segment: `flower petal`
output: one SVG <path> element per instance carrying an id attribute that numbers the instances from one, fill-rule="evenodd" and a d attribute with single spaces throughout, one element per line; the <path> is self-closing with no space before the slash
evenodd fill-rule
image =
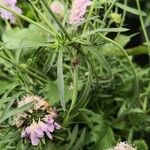
<path id="1" fill-rule="evenodd" d="M 54 124 L 51 124 L 50 126 L 49 124 L 47 128 L 49 132 L 54 132 L 55 127 Z"/>
<path id="2" fill-rule="evenodd" d="M 44 134 L 41 128 L 37 128 L 33 131 L 37 134 L 37 136 L 40 138 L 44 137 Z"/>
<path id="3" fill-rule="evenodd" d="M 45 132 L 47 136 L 51 139 L 53 138 L 51 133 L 48 131 Z"/>
<path id="4" fill-rule="evenodd" d="M 55 122 L 54 125 L 57 130 L 60 130 L 61 129 L 61 125 L 59 125 L 59 124 Z"/>
<path id="5" fill-rule="evenodd" d="M 38 145 L 40 141 L 36 134 L 32 132 L 30 137 L 32 145 L 37 146 Z"/>

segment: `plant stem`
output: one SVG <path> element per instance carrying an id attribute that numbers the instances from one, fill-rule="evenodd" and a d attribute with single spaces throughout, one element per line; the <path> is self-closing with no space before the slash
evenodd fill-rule
<path id="1" fill-rule="evenodd" d="M 73 95 L 71 105 L 69 110 L 69 114 L 71 111 L 74 107 L 76 103 L 78 91 L 78 66 L 76 66 L 74 67 L 74 71 L 73 84 Z"/>
<path id="2" fill-rule="evenodd" d="M 139 88 L 138 80 L 137 75 L 132 62 L 131 61 L 127 53 L 124 49 L 125 48 L 123 48 L 117 43 L 111 39 L 109 39 L 109 38 L 105 36 L 100 33 L 99 32 L 99 36 L 106 40 L 107 41 L 113 44 L 119 48 L 119 49 L 123 54 L 126 58 L 131 67 L 134 77 L 135 91 L 132 104 L 133 106 L 134 102 L 136 102 L 137 101 Z"/>
<path id="3" fill-rule="evenodd" d="M 32 6 L 35 10 L 47 24 L 50 28 L 50 29 L 56 33 L 58 32 L 56 30 L 50 22 L 42 13 L 35 5 L 31 0 L 28 1 L 30 2 Z"/>
<path id="4" fill-rule="evenodd" d="M 123 12 L 122 19 L 120 26 L 121 28 L 123 26 L 125 19 L 127 11 L 126 13 L 125 9 Z M 124 5 L 127 5 L 128 4 L 128 0 L 124 0 Z M 119 36 L 121 32 L 118 32 L 117 37 Z"/>
<path id="5" fill-rule="evenodd" d="M 142 28 L 144 35 L 146 41 L 148 45 L 148 48 L 150 48 L 149 40 L 148 36 L 144 23 L 142 15 L 139 14 L 139 17 Z M 137 7 L 139 12 L 141 11 L 140 3 L 139 0 L 136 0 Z M 150 63 L 150 52 L 149 54 L 149 65 Z"/>
<path id="6" fill-rule="evenodd" d="M 91 7 L 88 15 L 87 18 L 91 17 L 93 12 L 95 3 L 97 0 L 93 0 L 92 5 Z M 82 33 L 83 33 L 87 30 L 89 23 L 90 22 L 86 22 L 86 24 L 85 25 Z"/>
<path id="7" fill-rule="evenodd" d="M 78 91 L 78 66 L 74 66 L 74 70 L 73 85 L 73 94 L 72 98 L 71 105 L 67 114 L 65 118 L 64 119 L 63 126 L 67 126 L 68 124 L 70 114 L 74 107 L 76 103 Z"/>
<path id="8" fill-rule="evenodd" d="M 65 35 L 68 40 L 71 41 L 72 41 L 72 40 L 66 29 L 64 27 L 56 16 L 50 8 L 45 0 L 43 0 L 43 3 L 44 5 L 47 9 L 50 14 L 56 22 Z"/>
<path id="9" fill-rule="evenodd" d="M 19 65 L 14 62 L 13 62 L 9 59 L 1 55 L 0 56 L 1 58 L 7 61 L 19 69 L 26 73 L 27 73 L 33 77 L 43 82 L 47 82 L 46 79 L 45 79 L 41 77 L 35 73 L 31 72 L 30 70 L 26 69 L 23 67 Z"/>
<path id="10" fill-rule="evenodd" d="M 113 1 L 110 6 L 106 12 L 102 21 L 102 22 L 106 23 L 105 22 L 109 14 L 112 9 L 112 8 L 114 5 L 116 1 L 117 0 L 113 0 Z M 100 26 L 103 27 L 103 24 Z"/>
<path id="11" fill-rule="evenodd" d="M 45 27 L 41 25 L 38 23 L 37 23 L 34 21 L 23 15 L 19 14 L 12 10 L 4 6 L 0 5 L 0 8 L 4 9 L 12 13 L 26 21 L 32 24 L 33 24 L 38 27 L 49 33 L 51 35 L 55 36 L 55 34 L 51 31 Z"/>

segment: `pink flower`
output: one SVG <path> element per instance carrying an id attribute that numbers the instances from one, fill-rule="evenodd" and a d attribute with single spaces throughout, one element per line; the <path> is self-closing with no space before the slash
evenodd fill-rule
<path id="1" fill-rule="evenodd" d="M 4 6 L 20 14 L 22 13 L 22 10 L 18 7 L 16 6 L 17 0 L 0 0 L 0 5 Z M 1 8 L 0 9 L 0 14 L 1 18 L 8 20 L 10 20 L 11 23 L 15 23 L 16 19 L 14 15 L 13 13 L 12 15 L 12 13 Z"/>
<path id="2" fill-rule="evenodd" d="M 45 99 L 39 96 L 35 95 L 27 95 L 21 99 L 18 103 L 18 107 L 20 107 L 31 102 L 34 102 L 32 106 L 32 107 L 21 113 L 17 114 L 14 118 L 15 123 L 17 127 L 22 129 L 21 137 L 26 140 L 30 142 L 31 142 L 32 145 L 37 146 L 42 138 L 45 136 L 52 140 L 53 136 L 53 132 L 56 130 L 62 129 L 61 128 L 61 127 L 56 121 L 58 115 L 56 109 L 50 106 L 46 100 L 45 102 Z"/>
<path id="3" fill-rule="evenodd" d="M 45 123 L 44 124 L 41 120 L 39 123 L 39 125 L 42 131 L 46 133 L 47 136 L 51 139 L 52 139 L 52 134 L 50 133 L 54 132 L 54 125 L 53 124 L 49 125 Z"/>
<path id="4" fill-rule="evenodd" d="M 26 130 L 23 130 L 21 136 L 23 137 L 21 138 L 26 138 L 31 140 L 32 145 L 36 146 L 37 145 L 38 145 L 40 141 L 39 138 L 45 137 L 44 136 L 44 134 L 42 130 L 39 126 L 34 120 L 33 123 L 29 126 L 24 129 Z"/>
<path id="5" fill-rule="evenodd" d="M 44 137 L 44 132 L 48 138 L 51 139 L 53 138 L 52 134 L 56 128 L 58 130 L 62 127 L 57 123 L 55 122 L 53 118 L 48 118 L 47 122 L 44 122 L 39 120 L 37 124 L 34 120 L 33 123 L 29 126 L 28 126 L 22 131 L 21 136 L 23 138 L 29 140 L 31 140 L 31 144 L 35 146 L 37 146 L 39 144 L 40 140 L 40 139 Z"/>
<path id="6" fill-rule="evenodd" d="M 56 0 L 52 2 L 50 6 L 51 10 L 55 13 L 59 15 L 63 15 L 64 11 L 64 5 L 60 2 Z"/>
<path id="7" fill-rule="evenodd" d="M 84 20 L 85 19 L 84 16 L 86 12 L 88 6 L 89 6 L 93 3 L 89 0 L 74 0 L 72 4 L 72 6 L 69 19 L 69 23 L 73 25 L 78 23 Z"/>

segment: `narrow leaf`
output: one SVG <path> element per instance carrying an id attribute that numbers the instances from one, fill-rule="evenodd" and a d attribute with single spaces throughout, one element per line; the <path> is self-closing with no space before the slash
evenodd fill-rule
<path id="1" fill-rule="evenodd" d="M 1 123 L 10 117 L 15 115 L 31 107 L 34 103 L 34 101 L 29 103 L 28 103 L 11 111 L 7 112 L 7 114 L 3 115 L 1 119 L 0 117 L 0 123 Z"/>
<path id="2" fill-rule="evenodd" d="M 124 28 L 99 28 L 97 29 L 83 33 L 81 36 L 82 38 L 86 37 L 90 35 L 92 35 L 98 32 L 125 32 L 129 30 L 130 29 Z"/>
<path id="3" fill-rule="evenodd" d="M 57 65 L 57 82 L 58 86 L 59 94 L 60 99 L 63 110 L 65 111 L 65 102 L 64 98 L 65 100 L 64 91 L 64 82 L 63 67 L 63 53 L 60 49 L 58 56 Z"/>
<path id="4" fill-rule="evenodd" d="M 116 3 L 116 6 L 124 10 L 133 14 L 142 16 L 146 16 L 146 13 L 142 11 L 140 11 L 136 9 L 130 7 L 122 4 L 120 3 Z"/>

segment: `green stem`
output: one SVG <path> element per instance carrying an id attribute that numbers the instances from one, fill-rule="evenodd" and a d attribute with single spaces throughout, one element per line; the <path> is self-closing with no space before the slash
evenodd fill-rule
<path id="1" fill-rule="evenodd" d="M 74 69 L 73 86 L 73 94 L 72 98 L 71 105 L 67 114 L 65 118 L 64 119 L 63 126 L 67 126 L 68 124 L 69 119 L 71 111 L 72 111 L 75 106 L 77 98 L 78 90 L 78 66 L 75 66 Z"/>
<path id="2" fill-rule="evenodd" d="M 92 5 L 91 7 L 88 15 L 87 18 L 91 17 L 93 12 L 95 3 L 97 0 L 93 0 Z M 86 24 L 85 25 L 82 33 L 83 33 L 87 30 L 89 23 L 90 22 L 86 22 Z"/>
<path id="3" fill-rule="evenodd" d="M 120 26 L 121 28 L 123 26 L 125 19 L 127 11 L 126 13 L 125 9 L 123 12 L 122 19 Z M 128 0 L 124 0 L 124 5 L 126 6 L 128 4 Z M 121 32 L 118 32 L 117 37 L 119 36 Z"/>
<path id="4" fill-rule="evenodd" d="M 33 77 L 43 82 L 47 82 L 46 79 L 43 78 L 39 76 L 35 73 L 31 72 L 31 71 L 26 69 L 23 67 L 19 65 L 14 62 L 13 62 L 8 58 L 7 58 L 4 56 L 0 55 L 1 58 L 7 61 L 19 69 L 26 73 L 27 73 Z"/>
<path id="5" fill-rule="evenodd" d="M 73 95 L 71 105 L 69 110 L 69 114 L 71 111 L 74 107 L 76 103 L 78 91 L 78 66 L 75 66 L 74 69 L 74 73 L 73 86 Z"/>
<path id="6" fill-rule="evenodd" d="M 133 99 L 133 103 L 132 103 L 133 105 L 135 101 L 136 102 L 138 97 L 138 93 L 139 89 L 138 80 L 135 69 L 134 68 L 133 64 L 130 59 L 127 53 L 124 49 L 125 48 L 122 48 L 119 44 L 112 40 L 108 38 L 100 33 L 99 32 L 99 36 L 106 40 L 106 41 L 110 42 L 119 48 L 120 52 L 121 51 L 128 61 L 129 65 L 130 64 L 134 77 L 135 91 Z"/>
<path id="7" fill-rule="evenodd" d="M 0 5 L 0 8 L 4 9 L 14 14 L 24 20 L 28 22 L 33 24 L 38 27 L 49 33 L 49 34 L 54 36 L 56 35 L 45 27 L 41 25 L 38 23 L 37 23 L 34 21 L 23 15 L 19 14 L 12 10 L 4 6 Z"/>
<path id="8" fill-rule="evenodd" d="M 105 22 L 109 14 L 112 9 L 112 8 L 114 5 L 116 1 L 117 0 L 113 0 L 113 1 L 110 6 L 106 12 L 102 21 L 102 22 L 106 23 Z M 100 26 L 103 27 L 103 24 Z"/>
<path id="9" fill-rule="evenodd" d="M 139 17 L 142 28 L 144 35 L 146 41 L 148 45 L 148 49 L 150 47 L 148 35 L 145 27 L 142 15 L 139 14 Z M 137 7 L 139 12 L 141 11 L 140 3 L 139 0 L 136 0 Z M 149 54 L 149 64 L 150 62 L 150 52 Z"/>
<path id="10" fill-rule="evenodd" d="M 56 33 L 58 32 L 56 30 L 50 22 L 43 14 L 35 5 L 31 0 L 28 1 L 30 2 L 32 6 L 35 10 L 47 24 L 50 28 L 50 29 Z"/>
<path id="11" fill-rule="evenodd" d="M 72 41 L 71 37 L 70 36 L 65 28 L 61 23 L 54 13 L 53 12 L 48 5 L 46 0 L 43 0 L 43 3 L 44 5 L 47 9 L 50 14 L 56 22 L 57 24 L 63 32 L 68 40 L 71 41 Z"/>

